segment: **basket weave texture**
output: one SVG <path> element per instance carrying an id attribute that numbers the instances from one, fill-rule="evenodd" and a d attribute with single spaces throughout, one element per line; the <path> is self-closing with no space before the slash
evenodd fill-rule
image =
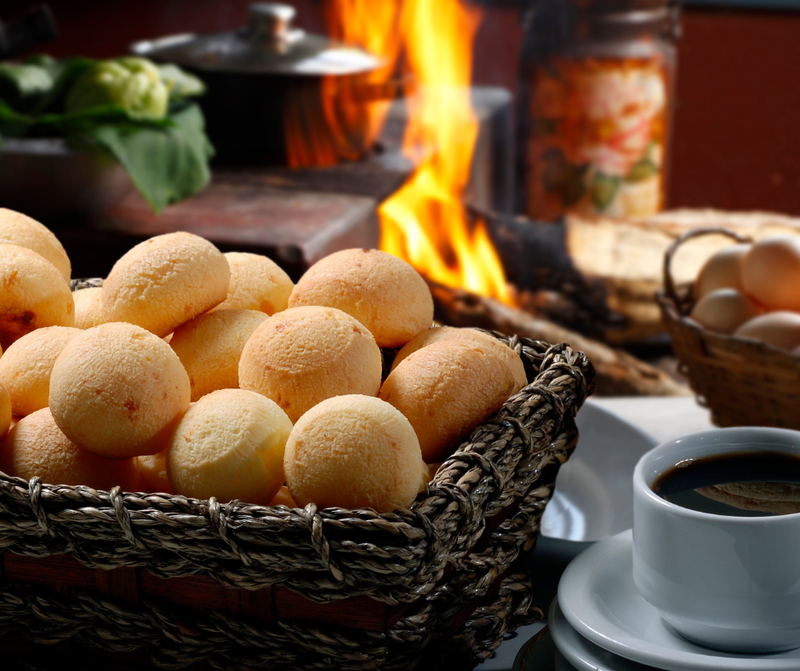
<path id="1" fill-rule="evenodd" d="M 178 668 L 202 659 L 216 669 L 325 669 L 412 668 L 427 648 L 446 635 L 449 646 L 460 641 L 476 663 L 487 656 L 530 609 L 531 577 L 513 570 L 514 562 L 533 548 L 544 509 L 553 492 L 557 468 L 568 458 L 578 438 L 574 417 L 593 387 L 593 368 L 585 356 L 567 347 L 494 334 L 522 357 L 530 383 L 461 443 L 409 509 L 381 515 L 371 510 L 265 507 L 234 501 L 199 500 L 177 495 L 135 493 L 26 481 L 0 474 L 0 551 L 32 556 L 70 555 L 85 565 L 103 570 L 135 566 L 163 578 L 209 575 L 230 589 L 260 590 L 277 584 L 318 603 L 363 595 L 388 605 L 407 604 L 403 617 L 384 631 L 362 631 L 343 626 L 315 624 L 288 618 L 263 623 L 225 610 L 189 609 L 143 593 L 133 605 L 79 590 L 5 580 L 0 585 L 0 634 L 18 632 L 44 644 L 71 639 L 108 650 L 143 653 L 162 668 Z M 453 631 L 454 618 L 469 604 L 479 605 L 459 631 Z M 504 518 L 494 529 L 490 518 Z"/>
<path id="2" fill-rule="evenodd" d="M 700 404 L 710 410 L 712 422 L 720 426 L 767 426 L 800 429 L 800 414 L 797 409 L 800 398 L 800 358 L 770 345 L 756 340 L 708 331 L 688 317 L 695 303 L 692 285 L 675 286 L 671 271 L 672 260 L 683 244 L 698 236 L 714 234 L 728 236 L 739 243 L 750 241 L 734 232 L 723 228 L 703 228 L 689 231 L 675 240 L 665 253 L 664 266 L 664 285 L 657 295 L 664 323 L 670 336 L 680 371 L 688 380 Z"/>

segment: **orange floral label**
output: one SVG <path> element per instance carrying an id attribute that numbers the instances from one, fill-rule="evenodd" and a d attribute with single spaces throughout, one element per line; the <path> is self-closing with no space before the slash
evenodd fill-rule
<path id="1" fill-rule="evenodd" d="M 665 69 L 660 59 L 564 58 L 552 60 L 534 70 L 532 93 L 528 113 L 531 125 L 527 138 L 526 210 L 531 217 L 548 220 L 556 219 L 567 212 L 613 216 L 647 216 L 662 209 L 664 187 L 663 172 L 667 114 L 667 85 Z"/>

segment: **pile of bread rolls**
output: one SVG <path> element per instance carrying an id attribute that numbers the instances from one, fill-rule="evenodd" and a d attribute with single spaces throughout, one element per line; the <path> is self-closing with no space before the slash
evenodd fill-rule
<path id="1" fill-rule="evenodd" d="M 296 284 L 269 258 L 249 253 L 222 253 L 206 239 L 184 232 L 156 236 L 136 246 L 118 260 L 101 287 L 69 292 L 70 262 L 61 244 L 45 226 L 19 213 L 0 209 L 0 436 L 0 472 L 28 479 L 37 476 L 47 483 L 178 494 L 260 504 L 355 508 L 368 507 L 383 512 L 409 506 L 431 477 L 430 465 L 443 461 L 459 440 L 527 383 L 522 361 L 512 350 L 479 330 L 433 327 L 433 302 L 427 284 L 409 264 L 378 250 L 350 249 L 332 254 L 312 266 Z M 400 349 L 386 377 L 382 348 Z"/>
<path id="2" fill-rule="evenodd" d="M 689 316 L 707 330 L 762 341 L 800 356 L 800 236 L 781 235 L 764 238 L 754 243 L 740 243 L 729 246 L 711 256 L 701 269 L 694 284 L 695 303 Z"/>

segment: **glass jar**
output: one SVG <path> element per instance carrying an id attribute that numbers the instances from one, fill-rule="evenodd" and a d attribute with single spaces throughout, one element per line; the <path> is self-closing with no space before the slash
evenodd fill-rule
<path id="1" fill-rule="evenodd" d="M 618 217 L 651 215 L 664 208 L 667 160 L 671 126 L 677 38 L 679 30 L 679 7 L 673 0 L 537 0 L 527 16 L 526 37 L 522 52 L 519 121 L 521 142 L 520 157 L 521 210 L 531 218 L 552 222 L 567 213 Z"/>

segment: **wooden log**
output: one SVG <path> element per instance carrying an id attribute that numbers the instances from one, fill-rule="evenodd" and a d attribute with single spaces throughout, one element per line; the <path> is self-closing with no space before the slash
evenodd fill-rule
<path id="1" fill-rule="evenodd" d="M 668 396 L 691 395 L 690 389 L 667 374 L 628 353 L 584 336 L 558 325 L 492 299 L 439 285 L 431 285 L 437 312 L 437 319 L 446 324 L 462 327 L 477 327 L 554 343 L 566 342 L 574 349 L 584 352 L 596 368 L 597 395 L 661 395 Z"/>

